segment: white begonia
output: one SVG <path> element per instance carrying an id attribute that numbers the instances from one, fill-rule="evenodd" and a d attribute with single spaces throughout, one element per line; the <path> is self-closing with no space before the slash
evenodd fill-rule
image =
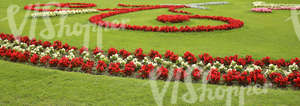
<path id="1" fill-rule="evenodd" d="M 213 66 L 217 68 L 221 67 L 223 64 L 222 65 L 219 61 L 215 61 L 217 62 L 214 62 Z"/>
<path id="2" fill-rule="evenodd" d="M 203 62 L 202 61 L 198 61 L 200 62 L 196 63 L 198 66 L 203 67 L 205 66 Z"/>
<path id="3" fill-rule="evenodd" d="M 228 69 L 222 64 L 218 69 L 222 72 L 227 72 Z"/>
<path id="4" fill-rule="evenodd" d="M 184 61 L 185 60 L 181 57 L 178 57 L 177 62 L 179 62 L 179 63 Z"/>
<path id="5" fill-rule="evenodd" d="M 113 54 L 115 55 L 110 56 L 110 60 L 112 61 L 116 61 L 119 57 L 119 55 L 117 54 Z"/>
<path id="6" fill-rule="evenodd" d="M 53 55 L 50 57 L 57 58 L 58 58 L 62 55 L 58 52 L 56 52 L 50 55 Z"/>
<path id="7" fill-rule="evenodd" d="M 196 64 L 194 64 L 190 67 L 194 68 L 198 68 L 200 67 Z"/>
<path id="8" fill-rule="evenodd" d="M 263 74 L 268 75 L 273 72 L 277 72 L 280 73 L 285 74 L 282 70 L 278 68 L 278 66 L 273 64 L 269 64 L 268 68 L 265 72 L 265 73 Z"/>
<path id="9" fill-rule="evenodd" d="M 212 67 L 211 63 L 209 63 L 205 66 L 208 68 Z"/>
<path id="10" fill-rule="evenodd" d="M 175 64 L 173 64 L 169 66 L 172 68 L 170 69 L 181 68 Z"/>
<path id="11" fill-rule="evenodd" d="M 157 57 L 155 57 L 154 60 L 155 63 L 160 64 L 164 61 L 164 59 Z"/>
<path id="12" fill-rule="evenodd" d="M 234 68 L 236 71 L 243 71 L 243 66 L 241 65 L 235 65 Z"/>
<path id="13" fill-rule="evenodd" d="M 29 46 L 27 44 L 22 42 L 23 43 L 20 43 L 21 48 L 25 49 L 26 48 Z"/>
<path id="14" fill-rule="evenodd" d="M 229 68 L 234 69 L 234 66 L 238 64 L 236 62 L 232 60 L 230 66 L 229 64 Z"/>
<path id="15" fill-rule="evenodd" d="M 293 65 L 289 65 L 289 71 L 292 71 L 300 69 L 299 68 L 297 64 L 295 63 L 291 64 Z"/>
<path id="16" fill-rule="evenodd" d="M 89 57 L 90 55 L 88 51 L 83 51 L 81 55 L 84 57 Z"/>
<path id="17" fill-rule="evenodd" d="M 255 70 L 261 70 L 261 67 L 254 64 L 250 64 L 252 65 L 247 66 L 245 70 L 245 71 L 250 72 L 254 71 Z"/>
<path id="18" fill-rule="evenodd" d="M 84 62 L 85 61 L 86 61 L 90 60 L 89 56 L 85 55 L 83 57 Z"/>
<path id="19" fill-rule="evenodd" d="M 132 55 L 130 55 L 125 59 L 128 61 L 132 61 L 134 59 Z"/>
<path id="20" fill-rule="evenodd" d="M 31 51 L 31 50 L 35 49 L 35 45 L 29 45 L 29 48 L 28 46 L 27 51 Z"/>
<path id="21" fill-rule="evenodd" d="M 170 67 L 172 64 L 173 66 L 172 62 L 168 61 L 163 61 L 162 64 L 166 67 Z M 175 65 L 176 64 L 174 64 L 174 65 Z"/>
<path id="22" fill-rule="evenodd" d="M 134 63 L 137 67 L 138 68 L 140 68 L 142 65 L 143 64 L 137 61 L 133 61 Z"/>
<path id="23" fill-rule="evenodd" d="M 100 60 L 102 55 L 102 53 L 100 52 L 95 55 L 94 54 L 94 58 L 97 60 Z"/>

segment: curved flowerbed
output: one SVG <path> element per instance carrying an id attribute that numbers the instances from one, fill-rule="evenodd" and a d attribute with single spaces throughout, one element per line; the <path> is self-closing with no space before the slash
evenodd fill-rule
<path id="1" fill-rule="evenodd" d="M 195 19 L 206 19 L 226 22 L 227 24 L 212 26 L 208 25 L 208 26 L 201 25 L 193 26 L 183 26 L 179 27 L 173 26 L 155 26 L 139 25 L 135 25 L 115 23 L 107 21 L 102 20 L 111 16 L 122 14 L 139 11 L 157 9 L 164 8 L 168 8 L 170 12 L 180 13 L 187 14 L 191 14 L 191 13 L 184 11 L 178 11 L 175 9 L 186 8 L 191 8 L 194 6 L 178 5 L 131 5 L 119 4 L 119 6 L 128 7 L 134 7 L 132 8 L 120 8 L 108 9 L 110 8 L 104 9 L 68 9 L 40 9 L 35 7 L 46 6 L 66 7 L 73 8 L 82 8 L 93 7 L 97 5 L 90 3 L 58 3 L 56 4 L 40 4 L 25 6 L 24 8 L 25 10 L 42 11 L 47 11 L 50 13 L 38 13 L 33 15 L 34 17 L 47 16 L 52 16 L 70 14 L 85 13 L 101 11 L 110 11 L 112 12 L 103 13 L 99 15 L 92 16 L 89 20 L 91 23 L 96 24 L 103 27 L 112 28 L 120 28 L 129 30 L 140 31 L 164 32 L 197 32 L 221 30 L 229 30 L 239 28 L 243 26 L 244 24 L 241 20 L 235 19 L 229 17 L 217 16 L 212 16 L 190 15 L 168 15 L 168 18 L 165 14 L 159 17 L 157 17 L 157 20 L 163 22 L 181 22 L 186 21 L 192 18 Z M 209 5 L 216 4 L 214 3 L 213 3 Z"/>
<path id="2" fill-rule="evenodd" d="M 123 49 L 119 50 L 111 48 L 105 52 L 99 48 L 97 48 L 90 50 L 84 47 L 80 48 L 72 47 L 66 43 L 63 44 L 61 41 L 55 41 L 53 42 L 31 39 L 26 36 L 20 37 L 15 37 L 14 35 L 1 33 L 0 36 L 0 53 L 1 59 L 16 62 L 24 63 L 51 68 L 54 68 L 66 71 L 82 72 L 92 74 L 102 74 L 115 76 L 132 77 L 146 79 L 150 77 L 152 72 L 157 80 L 167 80 L 169 77 L 172 80 L 179 80 L 184 81 L 188 78 L 191 78 L 196 83 L 204 77 L 209 83 L 214 84 L 239 85 L 243 86 L 255 84 L 264 85 L 262 84 L 270 83 L 275 87 L 286 88 L 284 87 L 292 86 L 296 88 L 300 88 L 300 74 L 299 72 L 300 58 L 294 58 L 288 61 L 283 59 L 275 60 L 270 59 L 270 57 L 266 57 L 255 61 L 252 56 L 240 57 L 238 55 L 221 57 L 213 57 L 206 53 L 197 55 L 198 57 L 187 51 L 182 57 L 169 50 L 163 55 L 153 49 L 146 55 L 141 48 L 137 49 L 132 53 Z M 203 73 L 208 73 L 207 75 Z"/>

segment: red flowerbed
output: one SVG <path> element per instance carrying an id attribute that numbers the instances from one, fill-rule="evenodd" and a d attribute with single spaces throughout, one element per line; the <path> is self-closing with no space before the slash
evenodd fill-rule
<path id="1" fill-rule="evenodd" d="M 117 8 L 109 9 L 111 8 L 102 9 L 98 9 L 96 10 L 103 11 L 110 11 L 112 12 L 103 13 L 99 15 L 92 16 L 89 20 L 90 22 L 106 28 L 120 28 L 129 30 L 140 31 L 164 32 L 196 32 L 222 30 L 229 30 L 239 28 L 243 26 L 244 24 L 242 21 L 228 17 L 218 16 L 212 16 L 190 15 L 162 15 L 157 17 L 157 20 L 163 22 L 170 22 L 175 23 L 187 21 L 192 18 L 197 19 L 206 19 L 226 22 L 227 24 L 215 26 L 209 26 L 211 25 L 206 26 L 202 25 L 192 26 L 183 26 L 179 27 L 173 26 L 155 26 L 139 25 L 135 25 L 116 23 L 102 20 L 111 16 L 133 12 L 145 10 L 148 10 L 164 8 L 168 8 L 170 12 L 189 14 L 191 14 L 191 13 L 184 11 L 178 11 L 175 9 L 186 8 L 190 8 L 190 7 L 182 5 L 131 5 L 119 4 L 119 6 L 128 7 L 135 7 L 133 8 Z M 82 8 L 93 7 L 97 5 L 90 3 L 56 3 L 54 4 L 38 4 L 26 6 L 24 8 L 25 10 L 42 11 L 62 11 L 75 10 L 73 9 L 47 9 L 37 8 L 35 7 L 48 6 L 64 7 L 75 8 Z"/>
<path id="2" fill-rule="evenodd" d="M 189 16 L 185 15 L 161 15 L 157 17 L 157 20 L 166 23 L 164 22 L 178 23 L 186 21 L 189 21 Z"/>

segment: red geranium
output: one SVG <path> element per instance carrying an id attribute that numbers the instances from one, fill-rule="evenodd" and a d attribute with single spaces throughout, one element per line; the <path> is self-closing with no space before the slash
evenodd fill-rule
<path id="1" fill-rule="evenodd" d="M 157 75 L 157 79 L 163 80 L 167 80 L 168 78 L 169 70 L 166 68 L 162 66 L 157 70 L 156 75 Z"/>
<path id="2" fill-rule="evenodd" d="M 48 55 L 41 57 L 40 62 L 41 64 L 45 65 L 50 61 L 51 57 Z"/>
<path id="3" fill-rule="evenodd" d="M 214 84 L 218 84 L 220 80 L 220 76 L 221 77 L 219 70 L 218 72 L 218 69 L 211 69 L 208 74 L 207 79 L 209 83 Z"/>
<path id="4" fill-rule="evenodd" d="M 189 16 L 185 15 L 161 15 L 157 17 L 157 20 L 165 23 L 166 22 L 177 23 L 187 21 L 189 21 Z"/>
<path id="5" fill-rule="evenodd" d="M 195 64 L 197 62 L 197 58 L 193 55 L 195 54 L 193 54 L 188 51 L 186 53 L 185 51 L 183 58 L 190 64 Z"/>
<path id="6" fill-rule="evenodd" d="M 193 80 L 198 81 L 201 77 L 201 71 L 197 68 L 195 68 L 192 73 L 192 76 Z"/>
<path id="7" fill-rule="evenodd" d="M 139 77 L 144 78 L 149 78 L 150 73 L 154 68 L 155 67 L 151 64 L 147 64 L 149 65 L 143 65 L 139 71 L 137 72 L 140 74 Z"/>
<path id="8" fill-rule="evenodd" d="M 116 76 L 120 75 L 121 72 L 120 67 L 120 63 L 110 63 L 109 66 L 108 71 L 111 75 L 115 75 Z"/>
<path id="9" fill-rule="evenodd" d="M 76 67 L 79 67 L 84 63 L 82 58 L 80 57 L 75 57 L 77 58 L 73 58 L 70 62 L 69 68 L 72 69 Z"/>
<path id="10" fill-rule="evenodd" d="M 38 64 L 39 60 L 39 56 L 36 54 L 32 54 L 34 55 L 30 58 L 30 62 L 33 64 Z"/>
<path id="11" fill-rule="evenodd" d="M 125 64 L 125 66 L 124 70 L 122 70 L 123 75 L 126 76 L 130 76 L 135 72 L 136 66 L 133 62 L 128 62 L 130 63 Z"/>
<path id="12" fill-rule="evenodd" d="M 135 56 L 140 60 L 145 59 L 143 58 L 147 55 L 143 54 L 143 49 L 139 48 L 140 49 L 136 49 L 134 53 Z"/>
<path id="13" fill-rule="evenodd" d="M 162 58 L 160 57 L 162 57 L 160 53 L 158 51 L 152 50 L 151 50 L 148 56 L 153 59 L 156 57 Z"/>
<path id="14" fill-rule="evenodd" d="M 49 61 L 49 65 L 52 67 L 56 67 L 59 60 L 57 59 L 52 59 Z"/>
<path id="15" fill-rule="evenodd" d="M 97 72 L 101 73 L 104 72 L 107 67 L 107 64 L 103 61 L 99 60 L 97 66 L 96 65 Z"/>
<path id="16" fill-rule="evenodd" d="M 118 50 L 114 48 L 110 48 L 108 51 L 108 56 L 111 56 L 118 53 Z"/>
<path id="17" fill-rule="evenodd" d="M 119 53 L 123 58 L 124 59 L 128 57 L 130 54 L 131 56 L 131 53 L 123 49 L 122 48 L 119 52 Z"/>
<path id="18" fill-rule="evenodd" d="M 81 69 L 83 71 L 87 73 L 92 73 L 94 65 L 94 61 L 89 60 L 87 61 L 86 62 L 82 64 Z"/>
<path id="19" fill-rule="evenodd" d="M 187 76 L 187 75 L 186 71 L 182 68 L 178 68 L 174 69 L 173 73 L 173 77 L 175 80 L 179 80 L 184 81 L 184 80 Z"/>
<path id="20" fill-rule="evenodd" d="M 240 72 L 239 72 L 235 70 L 231 70 L 229 71 L 225 74 L 223 76 L 224 80 L 227 85 L 231 85 L 234 83 L 231 81 L 238 81 L 239 80 Z"/>

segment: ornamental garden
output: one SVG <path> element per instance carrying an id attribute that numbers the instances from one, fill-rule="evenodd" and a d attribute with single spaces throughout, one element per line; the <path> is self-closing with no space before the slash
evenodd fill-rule
<path id="1" fill-rule="evenodd" d="M 67 77 L 70 72 L 90 77 L 109 78 L 118 78 L 125 81 L 129 79 L 127 86 L 115 86 L 119 88 L 126 87 L 133 89 L 138 88 L 130 86 L 129 82 L 133 79 L 144 81 L 160 81 L 164 84 L 171 82 L 175 84 L 179 83 L 207 84 L 211 86 L 234 87 L 253 87 L 272 90 L 268 93 L 277 92 L 286 92 L 297 95 L 300 87 L 300 51 L 299 19 L 300 2 L 292 1 L 232 1 L 234 0 L 220 2 L 195 0 L 191 1 L 170 1 L 166 0 L 153 2 L 131 1 L 122 1 L 118 2 L 112 1 L 99 3 L 84 0 L 76 2 L 46 2 L 38 3 L 34 1 L 19 3 L 11 1 L 0 10 L 8 13 L 1 15 L 2 27 L 0 37 L 0 53 L 2 72 L 4 76 L 14 76 L 9 71 L 20 71 L 29 67 L 38 68 L 34 70 L 42 73 L 45 70 L 64 72 Z M 79 23 L 79 26 L 92 26 L 92 28 L 78 28 L 60 24 L 62 20 L 67 24 Z M 141 98 L 139 102 L 131 101 L 125 104 L 140 105 L 145 102 Z M 294 105 L 292 100 L 279 102 Z M 116 19 L 128 19 L 130 22 L 120 22 Z M 1 80 L 8 81 L 11 79 L 2 76 Z M 28 104 L 34 95 L 26 98 Z M 98 29 L 98 32 L 89 33 L 88 31 Z M 17 67 L 8 67 L 4 64 L 12 66 L 17 63 Z M 51 37 L 46 37 L 45 33 L 54 35 Z M 271 103 L 262 103 L 262 105 L 274 105 Z M 259 105 L 254 103 L 247 104 L 247 100 L 245 105 Z M 19 105 L 12 101 L 8 100 L 13 105 Z M 15 93 L 13 97 L 17 97 L 21 94 Z M 241 105 L 240 101 L 232 105 Z M 225 103 L 220 102 L 220 105 L 229 105 Z M 274 102 L 281 97 L 275 97 Z M 121 92 L 115 88 L 114 92 Z M 153 104 L 161 105 L 157 101 Z M 5 104 L 5 99 L 0 100 Z M 16 3 L 19 7 L 13 7 Z M 298 96 L 292 96 L 297 100 Z M 111 102 L 103 104 L 114 104 Z M 187 103 L 178 102 L 183 105 Z M 31 76 L 33 73 L 24 76 Z M 45 102 L 43 104 L 53 104 Z M 82 85 L 89 87 L 91 85 Z M 109 80 L 106 85 L 110 84 Z M 171 104 L 163 102 L 167 105 Z"/>

